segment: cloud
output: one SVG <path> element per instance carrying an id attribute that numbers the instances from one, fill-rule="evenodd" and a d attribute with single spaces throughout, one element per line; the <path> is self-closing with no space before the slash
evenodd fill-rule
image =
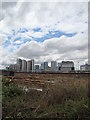
<path id="1" fill-rule="evenodd" d="M 82 61 L 88 58 L 88 41 L 87 43 L 83 35 L 84 34 L 79 34 L 72 37 L 69 37 L 63 36 L 59 38 L 54 38 L 45 40 L 43 43 L 40 43 L 36 41 L 32 41 L 25 43 L 27 44 L 22 44 L 18 50 L 17 51 L 17 55 L 21 57 L 31 59 L 31 58 L 35 58 L 36 62 L 46 61 L 55 60 L 60 61 L 65 59 L 68 60 Z"/>
<path id="2" fill-rule="evenodd" d="M 3 26 L 6 26 L 9 30 L 14 29 L 15 29 L 19 28 L 23 26 L 32 28 L 39 27 L 40 27 L 44 30 L 48 29 L 48 30 L 52 29 L 56 29 L 71 32 L 76 32 L 78 30 L 77 27 L 82 25 L 78 25 L 81 23 L 85 23 L 83 22 L 87 21 L 88 11 L 88 4 L 86 3 L 56 3 L 58 2 L 50 3 L 37 3 L 29 2 L 31 3 L 25 2 L 27 3 L 19 2 L 17 4 L 15 3 L 4 3 L 2 7 L 3 11 Z M 6 31 L 4 28 L 3 31 Z M 13 9 L 12 7 L 13 4 Z M 72 24 L 74 23 L 75 25 Z M 7 6 L 9 7 L 6 7 Z"/>
<path id="3" fill-rule="evenodd" d="M 38 56 L 45 55 L 43 45 L 42 44 L 35 41 L 32 41 L 28 42 L 26 44 L 22 44 L 17 51 L 17 55 L 21 57 L 28 58 L 33 58 L 34 56 L 34 58 Z"/>
<path id="4" fill-rule="evenodd" d="M 5 34 L 1 33 L 0 34 L 0 45 L 2 45 L 7 38 L 7 36 Z"/>
<path id="5" fill-rule="evenodd" d="M 84 3 L 82 2 L 76 3 L 50 2 L 46 2 L 44 3 L 40 2 L 36 3 L 32 2 L 23 2 L 25 3 L 18 1 L 20 2 L 13 2 L 15 3 L 7 2 L 3 2 L 2 6 L 3 14 L 2 19 L 0 19 L 0 41 L 1 49 L 3 50 L 2 55 L 2 60 L 3 64 L 7 64 L 14 63 L 17 57 L 29 58 L 33 58 L 35 59 L 37 63 L 44 61 L 56 60 L 58 61 L 66 59 L 73 59 L 77 61 L 78 57 L 81 62 L 86 59 L 88 58 L 87 52 L 88 44 L 88 3 Z M 59 35 L 60 34 L 62 35 L 60 36 L 55 36 L 56 32 L 57 30 Z M 37 31 L 34 30 L 38 28 L 41 30 Z M 71 36 L 68 36 L 64 34 L 71 34 Z M 54 37 L 50 37 L 50 35 L 52 36 Z"/>

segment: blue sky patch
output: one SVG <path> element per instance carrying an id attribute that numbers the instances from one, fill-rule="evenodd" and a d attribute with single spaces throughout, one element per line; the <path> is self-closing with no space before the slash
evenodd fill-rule
<path id="1" fill-rule="evenodd" d="M 32 30 L 35 32 L 40 32 L 41 30 L 41 28 L 36 28 Z"/>
<path id="2" fill-rule="evenodd" d="M 6 40 L 2 45 L 4 48 L 7 47 L 9 47 L 7 46 L 11 44 L 10 40 Z"/>
<path id="3" fill-rule="evenodd" d="M 26 28 L 21 28 L 17 31 L 20 33 L 23 33 L 28 32 L 28 29 Z"/>
<path id="4" fill-rule="evenodd" d="M 18 40 L 22 39 L 22 37 L 18 37 L 14 39 L 14 41 L 18 41 Z"/>
<path id="5" fill-rule="evenodd" d="M 33 35 L 30 36 L 31 38 L 23 37 L 22 34 L 20 35 L 22 36 L 16 37 L 18 33 L 23 33 L 29 32 L 29 29 L 25 28 L 20 28 L 18 31 L 12 30 L 12 34 L 11 34 L 7 36 L 7 39 L 3 44 L 4 49 L 6 47 L 7 47 L 12 44 L 13 45 L 17 47 L 19 47 L 21 44 L 31 41 L 31 39 L 36 40 L 38 42 L 43 42 L 47 39 L 55 38 L 59 38 L 64 35 L 64 36 L 71 37 L 77 34 L 78 33 L 67 33 L 60 31 L 48 31 L 48 34 L 45 35 L 39 38 L 33 37 L 31 36 Z M 41 28 L 36 28 L 32 30 L 35 32 L 40 32 L 41 31 L 42 33 Z M 12 37 L 14 37 L 15 35 L 15 39 L 12 41 L 11 42 Z M 9 51 L 14 51 L 12 50 L 13 48 Z"/>
<path id="6" fill-rule="evenodd" d="M 64 35 L 64 36 L 71 37 L 75 36 L 77 33 L 66 33 L 59 31 L 49 31 L 49 34 L 47 34 L 41 38 L 34 38 L 34 40 L 36 40 L 38 42 L 42 42 L 47 39 L 56 38 L 58 38 Z"/>

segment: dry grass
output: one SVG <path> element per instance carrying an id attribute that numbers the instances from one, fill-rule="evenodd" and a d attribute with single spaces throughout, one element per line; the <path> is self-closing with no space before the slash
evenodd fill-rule
<path id="1" fill-rule="evenodd" d="M 88 91 L 88 75 L 87 77 L 77 76 L 68 76 L 62 75 L 64 76 L 56 75 L 58 76 L 50 75 L 43 75 L 41 74 L 40 76 L 36 75 L 35 77 L 34 75 L 32 80 L 29 76 L 24 79 L 19 78 L 21 77 L 10 79 L 12 80 L 4 78 L 3 83 L 3 116 L 4 118 L 8 116 L 9 117 L 16 117 L 14 118 L 23 117 L 27 118 L 36 117 L 40 117 L 38 118 L 45 117 L 65 117 L 67 118 L 72 117 L 76 118 L 80 117 L 89 117 L 90 110 L 87 105 L 88 105 L 88 95 L 87 97 Z M 26 93 L 20 89 L 19 90 L 18 85 L 30 87 L 35 87 L 44 89 L 42 90 L 44 91 L 40 92 L 34 90 L 29 91 L 31 92 Z M 52 81 L 54 82 L 49 82 Z"/>

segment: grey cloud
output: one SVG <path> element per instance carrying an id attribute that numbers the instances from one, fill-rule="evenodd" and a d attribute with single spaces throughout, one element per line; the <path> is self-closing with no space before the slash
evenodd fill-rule
<path id="1" fill-rule="evenodd" d="M 84 44 L 78 44 L 81 42 L 79 41 L 77 45 L 74 40 L 75 38 L 75 37 L 68 40 L 68 38 L 63 39 L 61 38 L 53 39 L 49 39 L 43 42 L 44 43 L 39 43 L 35 41 L 31 42 L 28 42 L 28 43 L 24 45 L 25 44 L 21 45 L 21 46 L 17 52 L 17 55 L 22 57 L 39 59 L 40 60 L 41 58 L 45 59 L 49 61 L 54 58 L 52 57 L 56 55 L 56 59 L 58 59 L 60 55 L 61 57 L 62 55 L 62 59 L 66 58 L 70 59 L 68 58 L 77 58 L 77 56 L 80 57 L 78 56 L 84 57 L 84 54 L 86 55 L 87 51 L 88 51 L 87 46 L 88 45 L 86 41 Z M 70 44 L 70 43 L 73 38 L 73 41 L 72 42 L 74 43 Z M 67 43 L 66 41 L 67 39 Z M 83 54 L 81 53 L 85 53 Z"/>
<path id="2" fill-rule="evenodd" d="M 14 8 L 12 7 L 16 6 L 17 2 L 2 2 L 2 9 Z"/>
<path id="3" fill-rule="evenodd" d="M 63 39 L 59 38 L 50 40 L 50 39 L 47 40 L 42 43 L 35 42 L 22 44 L 15 53 L 18 56 L 16 57 L 32 58 L 36 58 L 37 62 L 40 61 L 46 60 L 49 61 L 55 58 L 57 60 L 67 58 L 72 58 L 81 57 L 85 58 L 86 53 L 83 52 L 86 51 L 87 51 L 87 39 L 85 31 L 87 31 L 86 24 L 83 23 L 86 21 L 87 14 L 86 9 L 87 11 L 87 5 L 84 3 L 79 3 L 79 6 L 78 3 L 73 4 L 61 3 L 27 3 L 23 2 L 25 3 L 3 3 L 3 23 L 0 24 L 1 30 L 5 32 L 5 31 L 7 28 L 11 30 L 13 29 L 22 28 L 22 27 L 27 25 L 29 28 L 37 27 L 37 24 L 40 28 L 41 26 L 44 32 L 45 29 L 45 33 L 46 35 L 49 30 L 59 30 L 64 32 L 68 32 L 70 33 L 75 32 L 80 33 L 78 32 L 83 31 L 84 33 L 84 35 L 79 34 L 79 36 L 73 38 L 72 36 L 70 41 L 69 39 L 64 37 Z M 47 30 L 46 31 L 45 26 L 47 26 Z M 60 24 L 57 24 L 58 21 L 59 21 Z M 85 53 L 83 54 L 78 54 L 80 53 Z M 83 13 L 79 12 L 82 11 L 83 11 Z M 58 25 L 56 27 L 55 24 L 56 24 Z M 77 50 L 78 52 L 78 53 L 76 52 Z M 33 23 L 33 27 L 32 25 Z"/>
<path id="4" fill-rule="evenodd" d="M 41 56 L 46 54 L 44 51 L 43 47 L 36 42 L 34 41 L 30 41 L 32 42 L 27 42 L 25 45 L 21 45 L 21 46 L 17 52 L 17 55 L 21 57 L 28 58 L 36 57 Z"/>
<path id="5" fill-rule="evenodd" d="M 48 51 L 48 53 L 53 53 L 53 54 L 57 53 L 55 54 L 61 53 L 59 54 L 68 53 L 71 51 L 80 50 L 80 51 L 85 50 L 88 48 L 88 44 L 87 41 L 83 41 L 85 42 L 81 43 L 82 39 L 81 41 L 82 38 L 77 38 L 79 39 L 81 39 L 76 41 L 76 37 L 67 38 L 69 37 L 65 38 L 65 37 L 62 38 L 53 39 L 47 40 L 45 42 L 45 46 L 44 46 L 46 51 Z M 79 41 L 78 43 L 76 42 Z"/>
<path id="6" fill-rule="evenodd" d="M 2 3 L 0 1 L 0 21 L 3 19 L 2 14 Z"/>
<path id="7" fill-rule="evenodd" d="M 20 4 L 20 9 L 19 7 L 18 13 L 16 17 L 20 19 L 24 19 L 26 16 L 30 11 L 31 7 L 33 3 L 24 2 L 20 3 L 17 4 L 19 5 Z"/>
<path id="8" fill-rule="evenodd" d="M 11 28 L 15 27 L 14 23 L 16 22 L 15 17 L 16 15 L 15 10 L 17 3 L 18 2 L 2 2 L 2 11 L 3 21 L 7 27 L 11 30 Z"/>
<path id="9" fill-rule="evenodd" d="M 50 3 L 44 3 L 40 2 L 40 3 L 27 2 L 23 1 L 25 2 L 19 2 L 15 3 L 17 2 L 12 3 L 14 2 L 3 3 L 3 20 L 5 21 L 6 27 L 9 27 L 9 29 L 25 26 L 23 25 L 28 25 L 26 26 L 31 27 L 33 23 L 33 25 L 34 27 L 39 26 L 48 26 L 52 29 L 53 26 L 53 30 L 54 29 L 59 29 L 67 31 L 66 24 L 65 26 L 61 26 L 60 24 L 55 28 L 54 25 L 55 23 L 56 25 L 57 21 L 61 22 L 65 22 L 70 21 L 70 23 L 72 26 L 72 21 L 77 22 L 77 18 L 79 19 L 78 15 L 76 15 L 76 9 L 78 13 L 80 8 L 78 4 L 80 3 L 76 3 L 74 4 L 75 3 L 70 4 L 66 3 L 52 3 L 54 2 Z M 86 5 L 84 6 L 83 2 L 81 5 L 82 5 L 81 11 L 82 9 L 84 14 L 85 10 L 85 9 L 83 11 L 83 6 L 85 7 L 86 7 Z M 70 30 L 71 32 L 73 28 L 71 27 Z M 82 21 L 81 17 L 80 20 L 81 21 Z M 59 28 L 60 25 L 61 27 Z M 30 14 L 31 12 L 31 16 Z M 69 19 L 68 17 L 69 15 Z M 75 31 L 76 31 L 76 30 L 73 30 Z M 69 30 L 69 27 L 68 28 Z M 75 29 L 77 28 L 74 28 Z"/>
<path id="10" fill-rule="evenodd" d="M 68 60 L 81 61 L 83 61 L 88 58 L 87 54 L 87 50 L 76 50 L 72 51 L 63 53 L 62 58 Z M 83 52 L 83 56 L 82 54 Z"/>

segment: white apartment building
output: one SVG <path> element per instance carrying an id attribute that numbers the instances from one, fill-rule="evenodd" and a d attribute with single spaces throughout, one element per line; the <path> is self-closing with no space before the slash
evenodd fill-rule
<path id="1" fill-rule="evenodd" d="M 51 71 L 56 71 L 57 69 L 57 62 L 55 61 L 51 61 Z"/>

